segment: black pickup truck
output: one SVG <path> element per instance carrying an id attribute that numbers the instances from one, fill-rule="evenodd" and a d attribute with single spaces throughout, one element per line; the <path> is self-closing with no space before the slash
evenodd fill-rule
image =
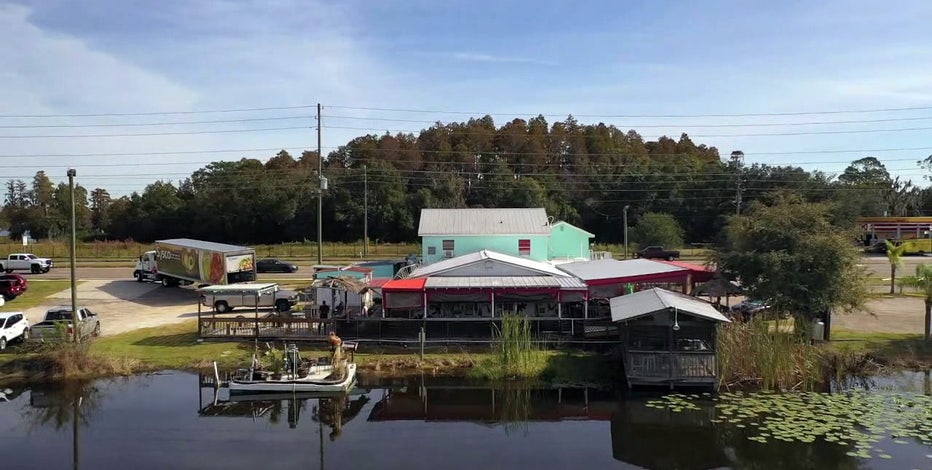
<path id="1" fill-rule="evenodd" d="M 662 259 L 670 261 L 680 258 L 680 252 L 676 250 L 667 250 L 660 246 L 648 246 L 634 253 L 635 258 L 656 259 Z"/>

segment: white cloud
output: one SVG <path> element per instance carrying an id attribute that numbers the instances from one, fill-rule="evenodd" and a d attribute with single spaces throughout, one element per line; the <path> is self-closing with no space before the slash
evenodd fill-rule
<path id="1" fill-rule="evenodd" d="M 452 54 L 452 57 L 459 60 L 479 62 L 506 63 L 531 64 L 550 66 L 557 65 L 555 62 L 529 58 L 502 56 L 492 55 L 479 53 L 459 52 Z"/>

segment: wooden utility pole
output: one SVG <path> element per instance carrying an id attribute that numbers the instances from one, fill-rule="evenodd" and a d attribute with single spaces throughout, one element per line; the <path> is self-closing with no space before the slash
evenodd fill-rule
<path id="1" fill-rule="evenodd" d="M 321 104 L 317 103 L 317 141 L 318 163 L 318 193 L 317 228 L 317 265 L 322 264 L 322 208 L 323 184 L 322 161 L 321 130 L 322 126 L 321 117 Z"/>
<path id="2" fill-rule="evenodd" d="M 365 163 L 363 167 L 364 171 L 364 244 L 363 251 L 364 257 L 368 257 L 369 240 L 368 237 L 368 194 L 367 171 L 367 166 Z"/>

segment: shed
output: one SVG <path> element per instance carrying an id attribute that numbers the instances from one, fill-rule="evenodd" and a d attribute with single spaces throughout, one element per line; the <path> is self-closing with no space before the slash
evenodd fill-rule
<path id="1" fill-rule="evenodd" d="M 677 385 L 716 387 L 718 374 L 715 352 L 717 324 L 730 321 L 710 304 L 694 297 L 660 288 L 654 288 L 628 295 L 612 298 L 610 302 L 612 321 L 621 324 L 621 336 L 625 374 L 629 387 L 636 385 L 667 385 L 671 388 Z"/>

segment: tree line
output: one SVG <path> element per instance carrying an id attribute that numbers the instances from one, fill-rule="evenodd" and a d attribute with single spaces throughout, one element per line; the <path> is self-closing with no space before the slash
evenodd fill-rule
<path id="1" fill-rule="evenodd" d="M 317 198 L 319 193 L 318 163 L 322 163 L 328 186 L 322 193 L 324 241 L 356 241 L 362 238 L 367 205 L 369 238 L 389 242 L 415 241 L 420 208 L 497 207 L 544 207 L 554 219 L 565 220 L 596 234 L 597 243 L 622 242 L 625 206 L 631 227 L 662 214 L 680 225 L 669 230 L 687 242 L 708 243 L 716 241 L 731 216 L 778 193 L 792 192 L 806 202 L 824 204 L 837 227 L 852 228 L 858 216 L 918 215 L 932 210 L 932 191 L 890 174 L 879 159 L 868 157 L 855 160 L 838 176 L 791 166 L 744 164 L 740 149 L 723 156 L 717 148 L 695 143 L 686 135 L 646 140 L 635 131 L 602 124 L 579 124 L 572 116 L 550 125 L 542 115 L 529 120 L 515 119 L 497 127 L 491 116 L 454 123 L 438 123 L 415 134 L 362 135 L 337 148 L 320 162 L 316 151 L 293 156 L 284 150 L 268 159 L 253 157 L 210 163 L 179 182 L 159 180 L 127 196 L 113 198 L 105 187 L 89 190 L 78 184 L 74 193 L 78 231 L 84 239 L 131 239 L 143 241 L 180 236 L 235 243 L 273 243 L 316 239 Z M 8 227 L 15 238 L 28 230 L 34 238 L 60 238 L 70 231 L 70 194 L 66 183 L 55 185 L 42 170 L 30 181 L 6 181 L 0 227 Z"/>

